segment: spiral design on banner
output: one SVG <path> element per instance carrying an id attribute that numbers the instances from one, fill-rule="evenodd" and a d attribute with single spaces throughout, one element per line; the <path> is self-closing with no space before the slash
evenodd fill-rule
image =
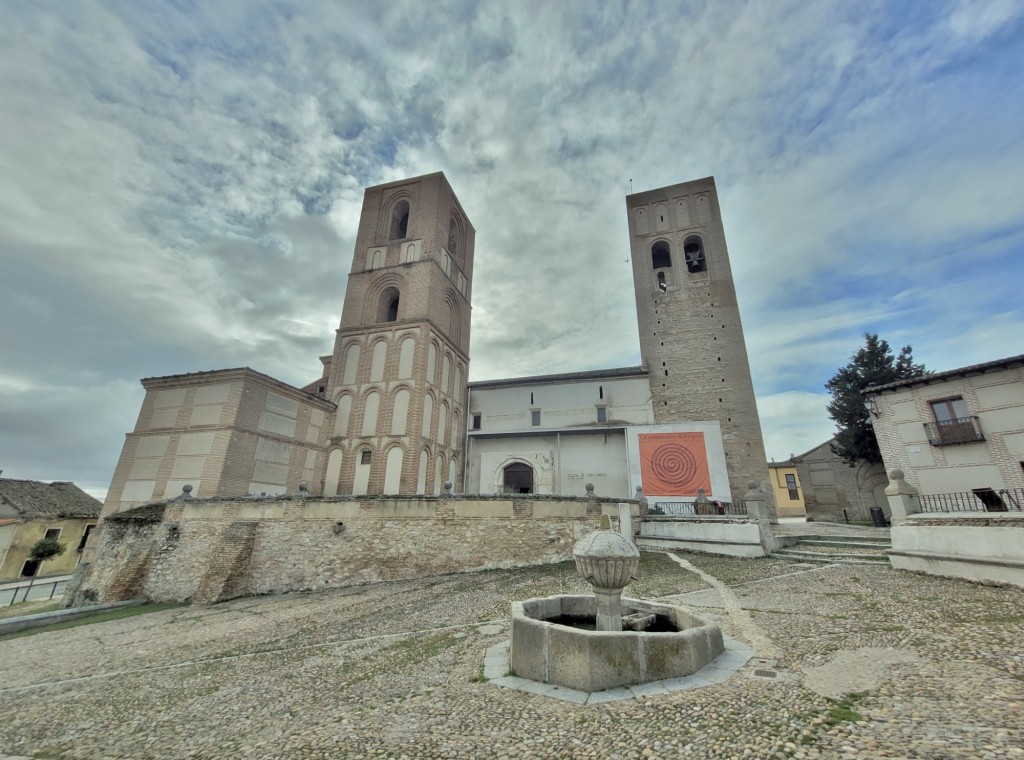
<path id="1" fill-rule="evenodd" d="M 697 475 L 698 463 L 696 457 L 684 446 L 672 443 L 667 443 L 658 447 L 654 452 L 651 458 L 651 465 L 654 475 L 667 482 L 682 485 L 690 482 Z"/>

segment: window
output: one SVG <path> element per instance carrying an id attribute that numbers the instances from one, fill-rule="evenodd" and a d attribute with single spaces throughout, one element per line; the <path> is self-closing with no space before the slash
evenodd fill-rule
<path id="1" fill-rule="evenodd" d="M 799 495 L 796 480 L 796 476 L 793 474 L 786 474 L 785 478 L 790 500 L 799 500 Z"/>
<path id="2" fill-rule="evenodd" d="M 371 464 L 372 456 L 371 450 L 367 449 L 363 449 L 360 454 L 360 465 L 367 465 Z"/>
<path id="3" fill-rule="evenodd" d="M 44 537 L 44 540 L 51 541 L 58 541 L 61 534 L 62 528 L 51 528 L 46 530 Z"/>
<path id="4" fill-rule="evenodd" d="M 482 415 L 478 413 L 474 413 L 472 416 L 472 430 L 480 430 L 482 421 Z"/>
<path id="5" fill-rule="evenodd" d="M 962 397 L 953 397 L 929 402 L 934 422 L 924 424 L 931 445 L 936 446 L 974 442 L 985 440 L 976 416 L 971 416 Z"/>
<path id="6" fill-rule="evenodd" d="M 458 225 L 455 219 L 451 218 L 450 220 L 448 238 L 447 248 L 449 252 L 453 257 L 457 257 L 458 240 L 459 234 Z"/>
<path id="7" fill-rule="evenodd" d="M 596 408 L 597 414 L 597 423 L 607 423 L 607 408 L 604 406 L 599 406 Z"/>
<path id="8" fill-rule="evenodd" d="M 380 299 L 378 313 L 378 322 L 393 322 L 397 321 L 399 312 L 400 294 L 397 288 L 393 287 L 388 287 L 383 292 Z"/>
<path id="9" fill-rule="evenodd" d="M 390 240 L 402 239 L 407 237 L 409 214 L 409 205 L 407 201 L 403 200 L 398 202 L 394 208 L 392 216 L 391 229 L 389 237 Z"/>
<path id="10" fill-rule="evenodd" d="M 540 426 L 541 422 L 541 410 L 531 410 L 531 426 Z"/>
<path id="11" fill-rule="evenodd" d="M 31 560 L 26 560 L 23 565 L 21 572 L 21 577 L 35 577 L 39 569 L 39 561 Z"/>
<path id="12" fill-rule="evenodd" d="M 533 469 L 529 465 L 522 463 L 512 463 L 505 467 L 503 473 L 503 493 L 521 493 L 526 494 L 533 493 L 534 477 Z"/>
<path id="13" fill-rule="evenodd" d="M 81 553 L 84 549 L 90 536 L 92 531 L 96 527 L 95 524 L 88 524 L 85 528 L 83 535 L 76 550 L 77 552 Z"/>
<path id="14" fill-rule="evenodd" d="M 685 239 L 683 248 L 686 264 L 689 272 L 694 273 L 707 271 L 707 265 L 702 241 L 699 236 L 693 235 Z"/>
<path id="15" fill-rule="evenodd" d="M 653 245 L 651 250 L 652 254 L 652 268 L 657 269 L 664 268 L 672 266 L 670 248 L 667 242 L 663 241 L 658 241 Z"/>

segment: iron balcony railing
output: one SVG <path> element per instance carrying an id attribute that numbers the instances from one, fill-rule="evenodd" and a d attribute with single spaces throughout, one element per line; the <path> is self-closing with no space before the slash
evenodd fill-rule
<path id="1" fill-rule="evenodd" d="M 711 500 L 704 502 L 655 502 L 648 507 L 648 516 L 694 517 L 699 516 L 747 516 L 746 502 L 724 502 Z"/>
<path id="2" fill-rule="evenodd" d="M 963 512 L 989 512 L 1024 511 L 1024 488 L 1002 489 L 997 491 L 991 488 L 981 488 L 966 492 L 960 492 L 920 496 L 922 511 L 936 513 Z"/>
<path id="3" fill-rule="evenodd" d="M 977 416 L 970 416 L 953 419 L 927 423 L 923 423 L 928 437 L 929 443 L 933 446 L 939 446 L 985 441 Z"/>

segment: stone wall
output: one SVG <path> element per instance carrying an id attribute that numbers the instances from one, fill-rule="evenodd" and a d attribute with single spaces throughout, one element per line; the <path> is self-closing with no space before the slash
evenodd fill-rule
<path id="1" fill-rule="evenodd" d="M 1024 515 L 981 513 L 954 516 L 950 514 L 915 514 L 895 524 L 891 532 L 892 549 L 889 553 L 891 563 L 896 568 L 929 574 L 984 582 L 1013 584 L 1024 588 Z"/>
<path id="2" fill-rule="evenodd" d="M 878 505 L 888 517 L 889 507 L 883 491 L 889 480 L 882 465 L 861 462 L 853 468 L 831 450 L 832 438 L 830 440 L 791 460 L 796 467 L 808 521 L 844 522 L 847 517 L 853 522 L 871 522 L 870 508 Z"/>
<path id="3" fill-rule="evenodd" d="M 620 503 L 637 503 L 601 498 L 537 497 L 512 498 L 477 496 L 442 498 L 402 497 L 210 500 L 184 500 L 151 505 L 113 515 L 100 526 L 96 558 L 78 583 L 72 604 L 110 602 L 139 596 L 158 602 L 189 601 L 205 604 L 243 595 L 341 587 L 469 571 L 550 563 L 569 559 L 576 540 L 596 528 L 601 511 L 617 517 Z"/>

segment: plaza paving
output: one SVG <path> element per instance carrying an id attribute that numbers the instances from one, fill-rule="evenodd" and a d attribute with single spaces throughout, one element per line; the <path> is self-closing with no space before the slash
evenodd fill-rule
<path id="1" fill-rule="evenodd" d="M 458 758 L 571 757 L 1024 758 L 1024 591 L 907 574 L 884 566 L 799 566 L 772 559 L 750 560 L 644 553 L 633 596 L 670 598 L 718 621 L 728 635 L 752 645 L 755 660 L 725 683 L 708 688 L 584 706 L 499 687 L 481 679 L 484 651 L 507 638 L 509 601 L 542 595 L 585 591 L 572 564 L 452 576 L 321 593 L 242 599 L 210 607 L 182 607 L 119 620 L 0 641 L 0 756 L 59 758 L 281 758 L 330 757 Z"/>

